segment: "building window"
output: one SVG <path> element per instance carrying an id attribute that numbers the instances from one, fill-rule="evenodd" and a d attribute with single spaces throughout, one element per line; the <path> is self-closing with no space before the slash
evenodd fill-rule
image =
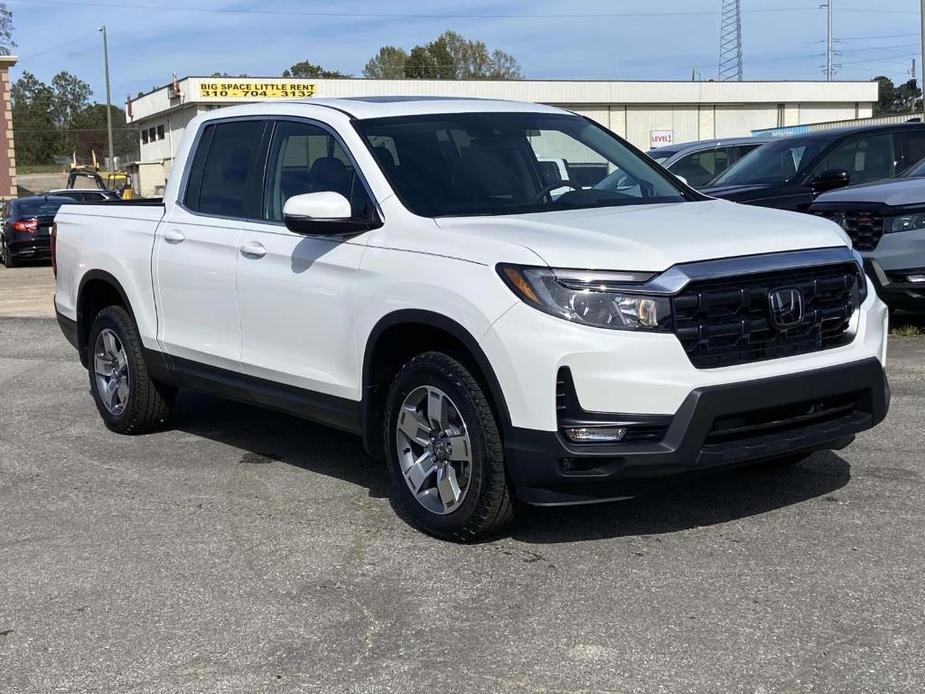
<path id="1" fill-rule="evenodd" d="M 148 131 L 147 129 L 143 129 L 141 132 L 141 138 L 142 144 L 146 144 L 149 142 L 149 138 Z"/>
<path id="2" fill-rule="evenodd" d="M 157 140 L 161 140 L 165 139 L 165 128 L 163 125 L 159 125 L 158 127 L 157 125 Z"/>
<path id="3" fill-rule="evenodd" d="M 156 131 L 154 127 L 153 127 L 148 130 L 148 135 L 150 142 L 154 142 L 156 138 Z"/>

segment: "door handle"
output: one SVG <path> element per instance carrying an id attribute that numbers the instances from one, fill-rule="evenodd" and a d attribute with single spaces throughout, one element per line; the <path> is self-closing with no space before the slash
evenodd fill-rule
<path id="1" fill-rule="evenodd" d="M 247 257 L 260 258 L 266 255 L 267 250 L 261 243 L 254 241 L 247 241 L 240 248 L 241 254 Z"/>
<path id="2" fill-rule="evenodd" d="M 168 229 L 164 235 L 164 240 L 168 243 L 175 244 L 179 244 L 185 240 L 185 236 L 181 231 L 174 229 Z"/>

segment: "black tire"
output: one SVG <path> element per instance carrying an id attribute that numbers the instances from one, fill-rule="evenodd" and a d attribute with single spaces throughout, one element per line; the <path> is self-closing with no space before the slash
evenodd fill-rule
<path id="1" fill-rule="evenodd" d="M 411 519 L 425 532 L 438 538 L 461 542 L 474 542 L 495 533 L 513 520 L 512 498 L 506 475 L 502 443 L 497 419 L 480 385 L 465 366 L 455 359 L 441 352 L 427 352 L 411 359 L 402 366 L 392 383 L 386 398 L 384 437 L 386 462 L 393 485 L 395 497 Z M 466 427 L 471 443 L 471 469 L 467 491 L 458 508 L 444 515 L 432 512 L 420 504 L 404 479 L 398 453 L 396 429 L 401 406 L 412 391 L 423 386 L 439 387 L 452 400 Z"/>
<path id="2" fill-rule="evenodd" d="M 89 358 L 88 370 L 91 392 L 98 410 L 107 428 L 117 433 L 129 435 L 144 434 L 157 429 L 165 422 L 171 410 L 176 392 L 173 388 L 154 382 L 150 377 L 144 361 L 141 340 L 133 321 L 125 309 L 119 306 L 109 306 L 98 313 L 91 324 L 87 346 Z M 122 345 L 128 366 L 128 396 L 122 412 L 114 415 L 103 403 L 96 376 L 96 363 L 94 351 L 98 336 L 107 328 L 115 333 Z"/>
<path id="3" fill-rule="evenodd" d="M 2 251 L 2 260 L 4 265 L 8 268 L 15 268 L 19 264 L 17 259 L 13 257 L 8 247 L 4 240 Z"/>

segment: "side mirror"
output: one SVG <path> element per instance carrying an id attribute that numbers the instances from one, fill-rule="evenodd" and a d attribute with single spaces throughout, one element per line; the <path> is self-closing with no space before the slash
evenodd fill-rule
<path id="1" fill-rule="evenodd" d="M 303 235 L 346 235 L 359 233 L 381 226 L 379 220 L 358 219 L 353 217 L 350 202 L 342 194 L 331 191 L 298 194 L 286 200 L 283 209 L 283 216 L 286 227 L 292 232 Z"/>
<path id="2" fill-rule="evenodd" d="M 826 170 L 809 181 L 808 184 L 814 194 L 825 192 L 850 185 L 850 176 L 847 170 Z"/>
<path id="3" fill-rule="evenodd" d="M 677 179 L 684 184 L 689 186 L 688 180 L 683 176 L 676 174 L 674 174 Z"/>

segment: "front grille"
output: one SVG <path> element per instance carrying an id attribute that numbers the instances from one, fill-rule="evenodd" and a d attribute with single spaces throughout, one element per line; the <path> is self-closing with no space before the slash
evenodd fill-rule
<path id="1" fill-rule="evenodd" d="M 808 353 L 850 344 L 853 337 L 848 331 L 852 315 L 859 305 L 860 274 L 856 264 L 845 264 L 765 273 L 747 276 L 693 281 L 672 299 L 674 331 L 692 362 L 697 368 L 714 368 Z M 778 328 L 772 319 L 769 295 L 779 289 L 796 289 L 802 294 L 803 315 L 797 324 L 786 328 Z"/>
<path id="2" fill-rule="evenodd" d="M 814 213 L 838 223 L 851 239 L 855 249 L 862 251 L 874 250 L 880 242 L 884 232 L 884 217 L 880 214 L 868 211 L 849 211 L 819 210 Z"/>

